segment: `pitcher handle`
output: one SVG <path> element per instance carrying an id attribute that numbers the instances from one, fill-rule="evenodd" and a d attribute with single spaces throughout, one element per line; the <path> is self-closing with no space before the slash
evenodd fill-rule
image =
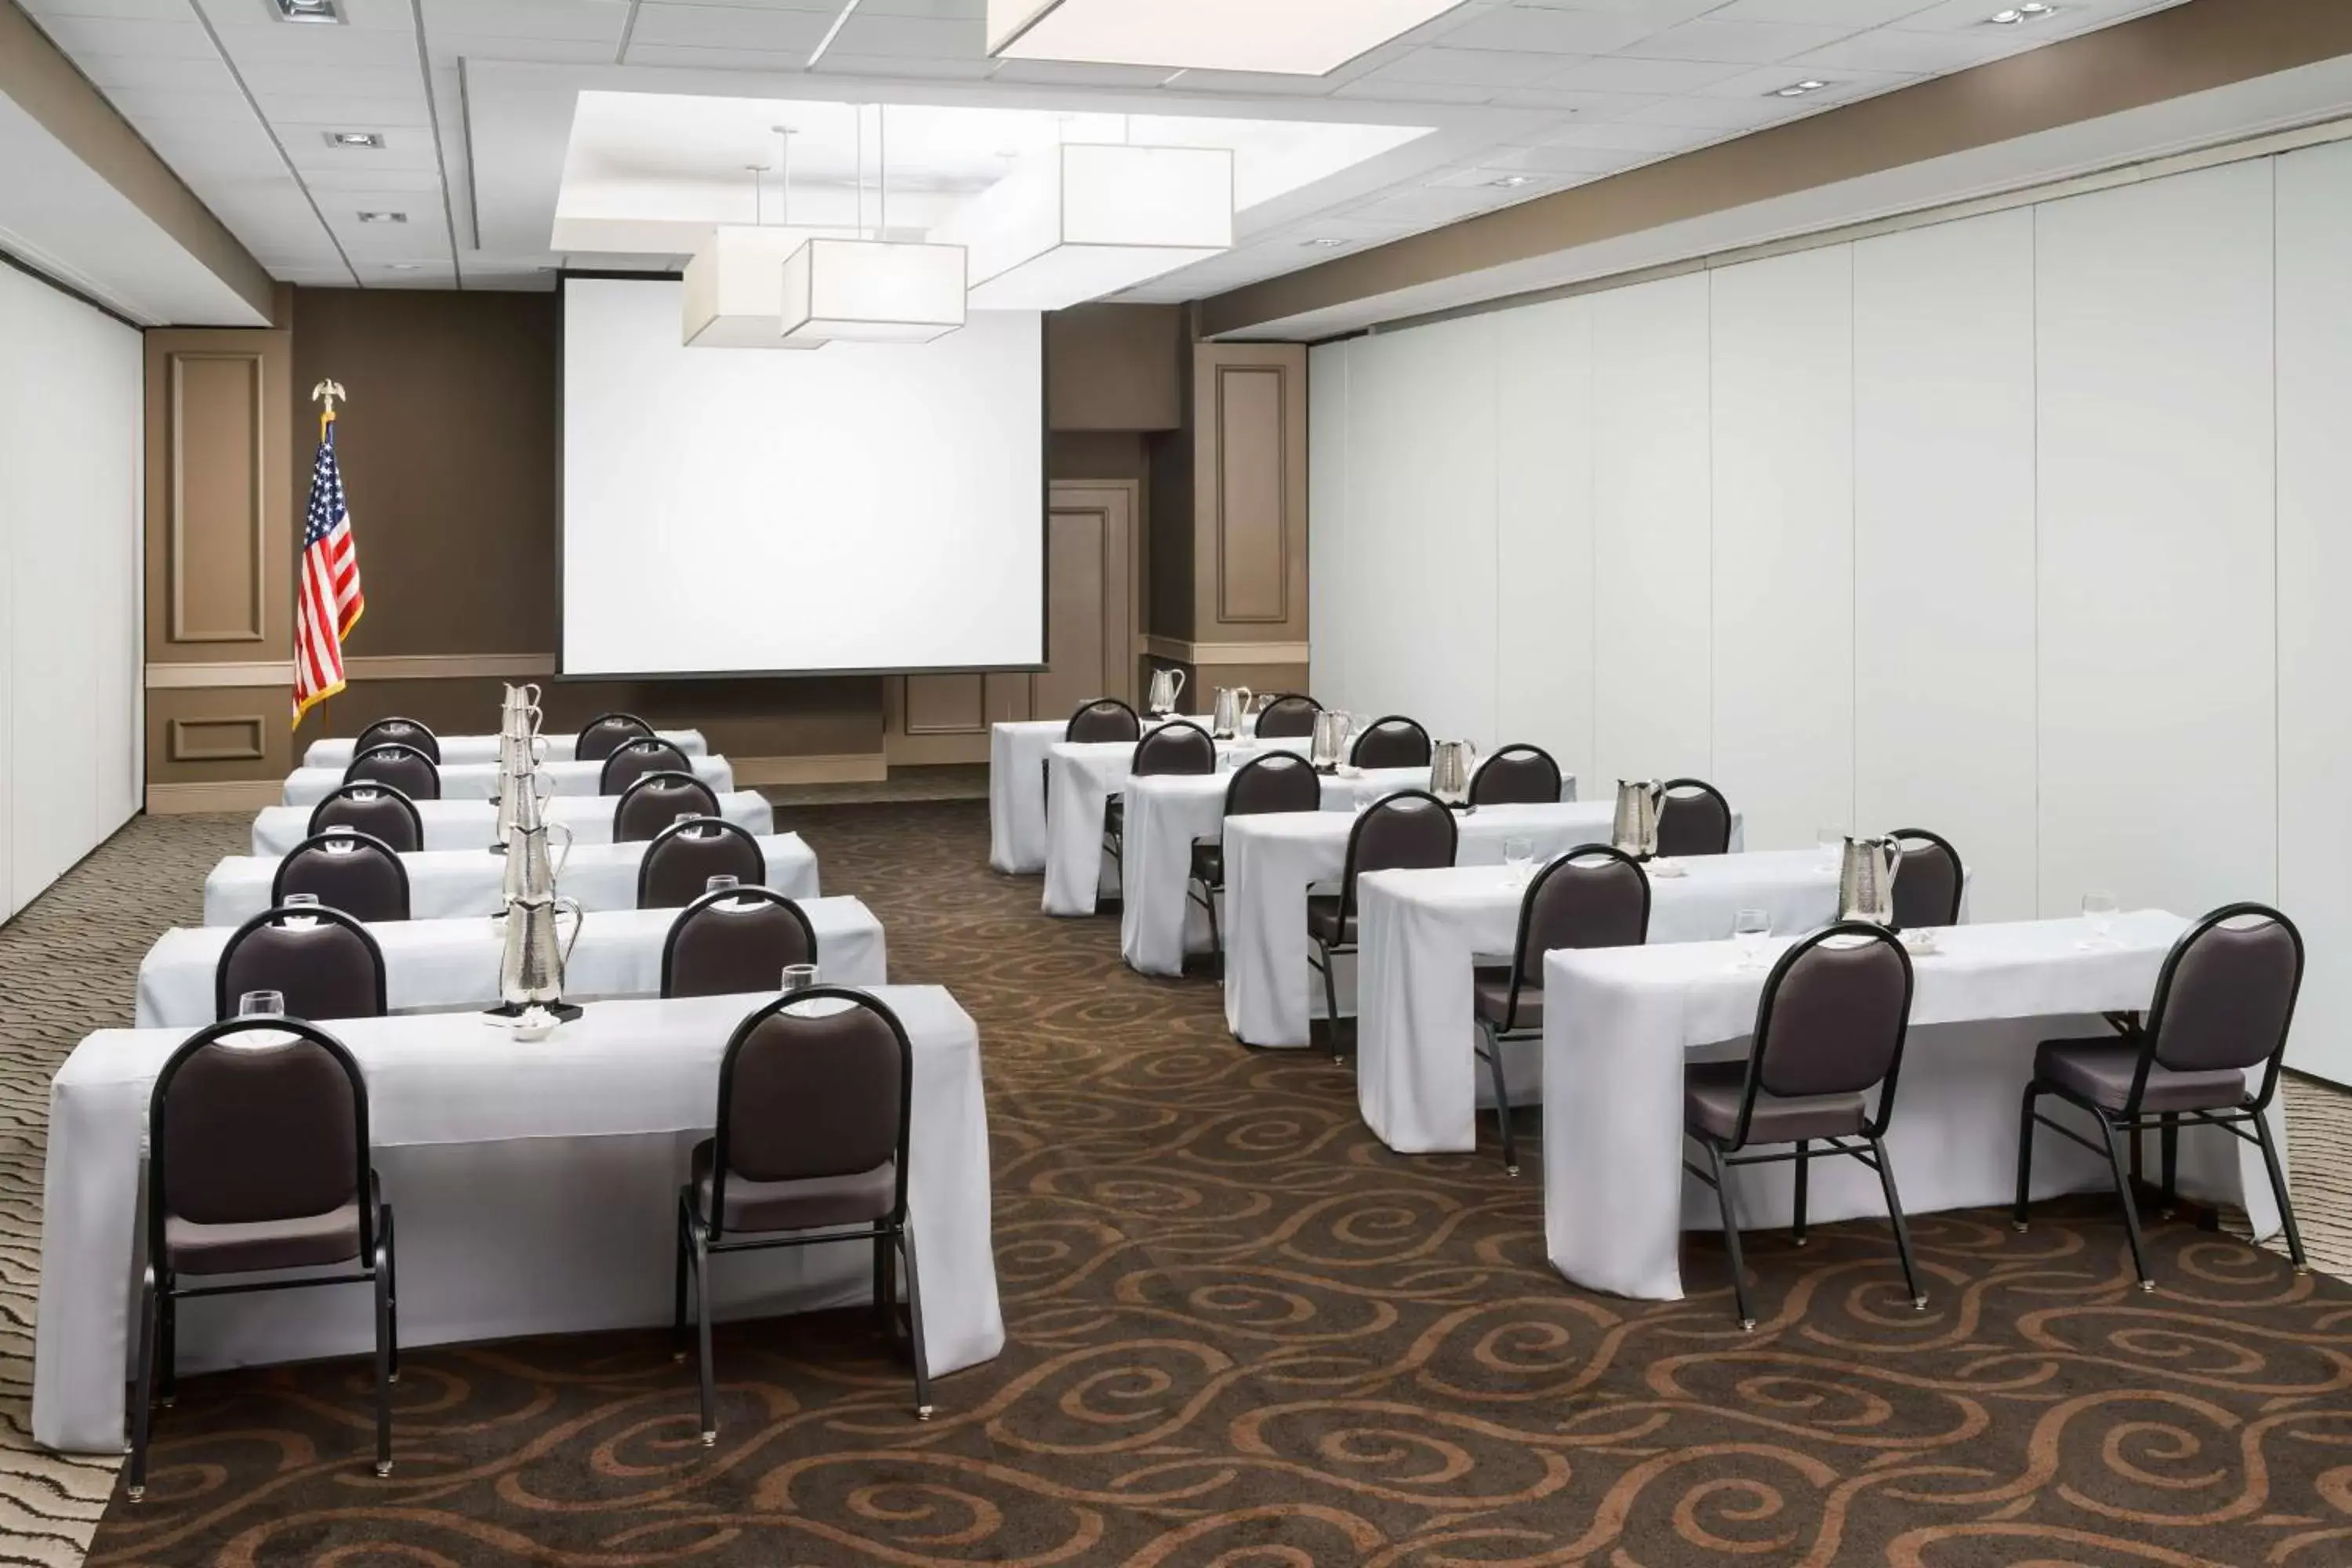
<path id="1" fill-rule="evenodd" d="M 1169 671 L 1172 678 L 1172 689 L 1174 697 L 1180 701 L 1186 683 L 1186 671 L 1181 668 L 1173 668 Z"/>
<path id="2" fill-rule="evenodd" d="M 560 878 L 566 864 L 574 841 L 574 835 L 569 825 L 560 822 L 551 821 L 542 825 L 544 830 L 551 836 L 558 833 L 562 834 L 562 852 L 555 860 L 551 871 L 552 877 Z"/>
<path id="3" fill-rule="evenodd" d="M 567 973 L 572 954 L 584 927 L 584 909 L 577 900 L 568 897 L 559 897 L 553 902 L 552 909 L 558 917 L 567 911 L 571 913 L 574 921 L 571 936 L 562 949 L 562 963 Z"/>

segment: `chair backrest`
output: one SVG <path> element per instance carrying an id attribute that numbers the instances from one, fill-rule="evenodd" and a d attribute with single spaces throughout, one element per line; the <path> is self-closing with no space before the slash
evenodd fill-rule
<path id="1" fill-rule="evenodd" d="M 1734 1144 L 1744 1142 L 1759 1089 L 1787 1098 L 1852 1093 L 1883 1085 L 1871 1135 L 1881 1133 L 1892 1110 L 1914 987 L 1911 960 L 1897 938 L 1882 927 L 1861 922 L 1840 922 L 1809 936 L 1784 953 L 1765 980 L 1754 1029 L 1747 1082 Z"/>
<path id="2" fill-rule="evenodd" d="M 1472 805 L 1551 804 L 1559 802 L 1564 777 L 1559 765 L 1548 752 L 1530 744 L 1512 744 L 1497 750 L 1482 763 L 1470 783 L 1469 798 Z"/>
<path id="3" fill-rule="evenodd" d="M 1358 736 L 1350 753 L 1351 763 L 1361 768 L 1407 767 L 1429 765 L 1434 750 L 1425 728 L 1407 716 L 1392 715 L 1377 721 Z"/>
<path id="4" fill-rule="evenodd" d="M 379 839 L 397 853 L 414 853 L 423 850 L 425 838 L 421 815 L 412 798 L 394 785 L 378 783 L 344 783 L 333 787 L 315 806 L 307 823 L 306 835 L 316 836 L 336 826 L 348 827 Z"/>
<path id="5" fill-rule="evenodd" d="M 1554 950 L 1642 945 L 1645 942 L 1653 893 L 1646 874 L 1638 861 L 1610 846 L 1587 843 L 1541 868 L 1530 881 L 1522 902 L 1514 952 L 1513 1001 L 1522 986 L 1541 988 L 1544 954 Z"/>
<path id="6" fill-rule="evenodd" d="M 1894 920 L 1898 928 L 1941 927 L 1958 924 L 1965 881 L 1963 864 L 1952 843 L 1927 828 L 1904 828 L 1891 835 L 1901 855 L 1893 893 Z"/>
<path id="7" fill-rule="evenodd" d="M 436 800 L 442 796 L 438 764 L 423 752 L 405 743 L 391 742 L 371 747 L 357 753 L 346 770 L 342 783 L 367 782 L 388 784 L 399 790 L 412 801 Z"/>
<path id="8" fill-rule="evenodd" d="M 1277 813 L 1318 811 L 1321 807 L 1321 781 L 1310 763 L 1296 752 L 1275 751 L 1260 754 L 1235 770 L 1226 788 L 1223 808 L 1224 816 Z"/>
<path id="9" fill-rule="evenodd" d="M 690 773 L 661 770 L 640 776 L 622 792 L 614 809 L 613 837 L 614 842 L 648 842 L 683 813 L 718 818 L 722 811 L 716 791 Z"/>
<path id="10" fill-rule="evenodd" d="M 1188 721 L 1178 720 L 1151 731 L 1136 743 L 1129 770 L 1134 775 L 1188 774 L 1212 773 L 1217 771 L 1218 758 L 1214 742 L 1206 731 Z"/>
<path id="11" fill-rule="evenodd" d="M 2175 942 L 2159 974 L 2145 1030 L 2147 1043 L 2129 1103 L 2135 1112 L 2150 1061 L 2178 1071 L 2246 1069 L 2267 1064 L 2257 1102 L 2268 1106 L 2304 976 L 2305 949 L 2299 931 L 2283 912 L 2260 903 L 2240 901 L 2203 916 Z"/>
<path id="12" fill-rule="evenodd" d="M 786 965 L 818 962 L 816 937 L 807 915 L 794 900 L 771 889 L 748 885 L 731 891 L 707 892 L 688 904 L 670 926 L 662 949 L 660 994 L 664 997 L 732 994 L 777 990 Z"/>
<path id="13" fill-rule="evenodd" d="M 331 828 L 305 839 L 281 858 L 272 879 L 270 900 L 275 905 L 283 905 L 290 894 L 312 894 L 325 906 L 365 922 L 406 921 L 410 918 L 411 894 L 407 868 L 388 842 L 352 828 Z"/>
<path id="14" fill-rule="evenodd" d="M 755 836 L 740 825 L 714 817 L 671 824 L 647 843 L 641 860 L 637 891 L 637 908 L 681 908 L 705 894 L 709 879 L 715 875 L 735 875 L 743 886 L 764 885 L 767 877 L 763 853 Z"/>
<path id="15" fill-rule="evenodd" d="M 1077 707 L 1066 725 L 1065 741 L 1068 742 L 1134 742 L 1141 736 L 1141 721 L 1130 705 L 1117 698 L 1097 698 Z"/>
<path id="16" fill-rule="evenodd" d="M 194 1032 L 163 1064 L 151 1094 L 147 1218 L 149 1259 L 164 1259 L 167 1216 L 207 1226 L 280 1221 L 330 1213 L 361 1194 L 368 1182 L 369 1124 L 365 1079 L 346 1047 L 317 1025 L 291 1017 L 256 1017 L 218 1022 Z M 373 1254 L 373 1205 L 359 1205 L 362 1257 Z M 269 1043 L 247 1043 L 241 1037 L 267 1033 Z"/>
<path id="17" fill-rule="evenodd" d="M 297 1018 L 320 1019 L 383 1016 L 387 1011 L 384 960 L 376 941 L 355 918 L 332 907 L 275 907 L 257 915 L 236 929 L 225 946 L 215 967 L 215 1014 L 222 1020 L 234 1016 L 240 997 L 253 991 L 276 991 L 284 996 L 287 1014 Z"/>
<path id="18" fill-rule="evenodd" d="M 859 1174 L 895 1160 L 898 1185 L 891 1219 L 904 1216 L 912 1078 L 911 1046 L 903 1025 L 887 1005 L 859 991 L 819 985 L 780 997 L 745 1017 L 729 1042 L 720 1068 L 710 1210 L 715 1224 L 725 1213 L 724 1184 L 731 1176 L 769 1183 Z"/>
<path id="19" fill-rule="evenodd" d="M 1322 706 L 1311 697 L 1302 694 L 1286 694 L 1277 697 L 1262 710 L 1257 719 L 1255 733 L 1260 739 L 1310 737 Z"/>
<path id="20" fill-rule="evenodd" d="M 575 743 L 574 757 L 579 761 L 602 762 L 621 745 L 633 739 L 656 738 L 657 732 L 648 721 L 635 714 L 615 711 L 599 714 L 582 728 Z"/>
<path id="21" fill-rule="evenodd" d="M 1350 830 L 1343 876 L 1341 913 L 1343 918 L 1355 912 L 1359 877 L 1364 872 L 1397 868 L 1425 868 L 1453 866 L 1456 858 L 1458 829 L 1453 812 L 1433 795 L 1423 791 L 1402 791 L 1376 800 L 1358 816 Z"/>
<path id="22" fill-rule="evenodd" d="M 421 752 L 437 765 L 443 758 L 436 733 L 422 722 L 403 717 L 387 717 L 365 727 L 355 739 L 353 747 L 354 756 L 376 746 L 386 744 L 404 744 Z"/>
<path id="23" fill-rule="evenodd" d="M 600 775 L 599 795 L 619 795 L 640 778 L 657 772 L 679 772 L 693 775 L 693 764 L 681 749 L 673 743 L 652 736 L 623 740 L 604 760 Z"/>
<path id="24" fill-rule="evenodd" d="M 1718 855 L 1728 852 L 1733 815 L 1725 797 L 1714 785 L 1696 778 L 1679 778 L 1666 782 L 1659 812 L 1657 833 L 1658 854 L 1664 857 Z"/>

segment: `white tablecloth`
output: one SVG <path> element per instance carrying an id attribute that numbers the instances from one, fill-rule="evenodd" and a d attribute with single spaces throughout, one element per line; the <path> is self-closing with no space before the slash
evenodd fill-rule
<path id="1" fill-rule="evenodd" d="M 396 1215 L 402 1340 L 408 1346 L 668 1323 L 677 1195 L 692 1145 L 713 1125 L 719 1060 L 731 1029 L 764 996 L 602 1002 L 542 1042 L 523 1044 L 471 1015 L 408 1016 L 334 1025 L 366 1072 L 376 1167 Z M 85 1038 L 53 1080 L 50 1101 L 34 1401 L 36 1440 L 68 1452 L 120 1453 L 139 1265 L 142 1126 L 154 1077 L 185 1032 L 108 1030 Z M 942 987 L 876 987 L 908 1027 L 915 1056 L 909 1185 L 931 1371 L 942 1374 L 994 1358 L 1004 1342 L 992 1257 L 988 1136 L 976 1026 Z M 362 1353 L 372 1342 L 372 1298 L 365 1288 L 347 1285 L 184 1304 L 179 1354 L 184 1372 Z M 712 1268 L 720 1316 L 765 1317 L 871 1300 L 872 1248 L 865 1242 L 727 1256 Z M 674 1389 L 690 1410 L 692 1370 L 683 1369 Z"/>
<path id="2" fill-rule="evenodd" d="M 486 799 L 448 799 L 415 802 L 424 830 L 425 849 L 478 849 L 489 844 L 496 824 L 497 805 Z M 577 844 L 611 843 L 618 796 L 589 795 L 557 795 L 545 804 L 544 816 L 571 829 Z M 256 816 L 252 846 L 256 855 L 280 856 L 289 852 L 308 836 L 308 825 L 316 805 L 266 807 Z M 738 790 L 719 795 L 720 816 L 763 837 L 774 832 L 772 808 L 765 797 L 755 792 Z"/>
<path id="3" fill-rule="evenodd" d="M 1143 973 L 1180 975 L 1186 953 L 1211 950 L 1211 934 L 1205 912 L 1187 896 L 1193 841 L 1219 835 L 1230 772 L 1211 775 L 1150 775 L 1127 780 L 1121 925 L 1121 952 L 1127 964 Z M 1322 810 L 1350 811 L 1359 798 L 1427 786 L 1428 768 L 1375 769 L 1346 776 L 1322 775 Z"/>
<path id="4" fill-rule="evenodd" d="M 1225 824 L 1225 1013 L 1235 1037 L 1256 1047 L 1307 1047 L 1310 1015 L 1322 1007 L 1321 981 L 1309 969 L 1305 901 L 1311 887 L 1339 883 L 1353 816 L 1326 812 L 1238 817 Z M 1500 864 L 1506 838 L 1528 837 L 1538 858 L 1549 858 L 1586 843 L 1607 841 L 1613 820 L 1613 802 L 1489 805 L 1458 817 L 1458 865 Z M 1352 990 L 1352 962 L 1340 959 L 1342 1011 Z M 1735 850 L 1744 842 L 1744 821 L 1735 810 L 1731 843 Z"/>
<path id="5" fill-rule="evenodd" d="M 1042 908 L 1049 915 L 1080 917 L 1094 915 L 1099 897 L 1119 896 L 1120 875 L 1103 843 L 1109 798 L 1121 794 L 1131 780 L 1133 742 L 1082 743 L 1056 742 L 1047 749 L 1049 809 L 1046 818 L 1047 846 Z M 1307 752 L 1307 740 L 1286 738 L 1269 742 L 1216 742 L 1222 766 L 1217 773 L 1192 777 L 1216 783 L 1220 800 L 1232 769 L 1223 763 L 1247 762 L 1264 748 Z M 1360 779 L 1347 787 L 1364 787 Z"/>
<path id="6" fill-rule="evenodd" d="M 1475 1147 L 1475 1112 L 1487 1080 L 1473 1052 L 1477 1038 L 1472 1013 L 1473 959 L 1509 960 L 1525 892 L 1499 865 L 1369 873 L 1360 880 L 1358 1100 L 1365 1121 L 1390 1148 L 1408 1153 L 1465 1152 Z M 1765 909 L 1776 932 L 1803 933 L 1836 918 L 1838 869 L 1821 849 L 1687 858 L 1678 862 L 1685 875 L 1653 878 L 1649 941 L 1654 944 L 1727 939 L 1740 909 Z M 1504 1046 L 1514 1103 L 1533 1103 L 1541 1097 L 1541 1042 L 1530 1039 Z"/>
<path id="7" fill-rule="evenodd" d="M 504 925 L 488 917 L 472 917 L 375 923 L 367 926 L 384 955 L 389 1005 L 396 1013 L 488 1007 L 498 1004 Z M 568 1000 L 656 995 L 659 991 L 663 944 L 679 910 L 612 910 L 586 913 L 565 974 Z M 142 960 L 137 981 L 136 1027 L 194 1027 L 214 1020 L 214 975 L 233 929 L 226 925 L 167 930 Z M 835 984 L 877 985 L 887 981 L 884 931 L 878 919 L 856 898 L 839 897 L 802 901 L 817 941 L 822 978 Z"/>
<path id="8" fill-rule="evenodd" d="M 1069 723 L 1067 718 L 997 722 L 992 725 L 990 777 L 991 865 L 999 871 L 1013 874 L 1037 874 L 1046 868 L 1045 763 L 1051 747 L 1062 743 Z M 1190 720 L 1205 730 L 1211 727 L 1207 717 Z"/>
<path id="9" fill-rule="evenodd" d="M 495 761 L 443 765 L 439 770 L 442 798 L 449 800 L 488 800 L 493 797 L 499 772 Z M 538 770 L 552 782 L 552 793 L 559 795 L 599 795 L 604 763 L 574 761 L 546 762 Z M 344 781 L 344 767 L 305 767 L 289 773 L 283 787 L 283 805 L 310 806 Z M 731 766 L 724 757 L 706 754 L 688 757 L 694 774 L 722 795 L 735 789 Z"/>
<path id="10" fill-rule="evenodd" d="M 496 914 L 500 907 L 504 858 L 485 848 L 425 851 L 400 856 L 409 873 L 412 919 Z M 637 874 L 646 846 L 645 842 L 583 844 L 572 850 L 557 876 L 557 891 L 591 910 L 635 909 Z M 230 857 L 220 861 L 205 879 L 205 924 L 236 925 L 267 909 L 279 857 Z M 820 895 L 815 854 L 794 834 L 761 836 L 758 841 L 766 861 L 767 886 L 795 899 L 813 899 Z"/>
<path id="11" fill-rule="evenodd" d="M 444 764 L 496 763 L 499 737 L 493 734 L 440 735 L 436 737 Z M 312 742 L 304 753 L 301 765 L 306 768 L 332 768 L 340 773 L 354 759 L 355 738 L 323 738 Z M 705 736 L 698 729 L 656 731 L 657 737 L 672 743 L 691 757 L 706 753 L 709 749 Z M 542 735 L 544 753 L 549 761 L 571 761 L 576 756 L 577 733 Z"/>
<path id="12" fill-rule="evenodd" d="M 1714 1194 L 1682 1170 L 1685 1060 L 1744 1058 L 1765 975 L 1791 937 L 1768 943 L 1763 968 L 1738 971 L 1730 942 L 1556 952 L 1546 959 L 1544 1173 L 1547 1249 L 1553 1265 L 1574 1284 L 1643 1299 L 1680 1299 L 1679 1230 L 1720 1226 Z M 2012 1202 L 2020 1104 L 2039 1039 L 2108 1033 L 2095 1014 L 2147 1007 L 2164 955 L 2188 922 L 2158 910 L 2119 916 L 2111 947 L 2089 951 L 2081 920 L 1958 926 L 1940 932 L 1940 953 L 1916 958 L 1913 1015 L 1887 1142 L 1906 1214 Z M 2182 1190 L 2244 1206 L 2258 1235 L 2278 1224 L 2257 1152 L 2218 1129 L 2189 1127 L 2179 1140 Z M 1874 1173 L 1849 1158 L 1814 1160 L 1807 1216 L 1817 1223 L 1885 1213 Z M 2105 1162 L 2045 1129 L 2035 1141 L 2034 1196 L 2109 1186 Z M 1792 1208 L 1789 1164 L 1741 1167 L 1732 1178 L 1744 1226 L 1786 1226 Z M 2088 1129 L 2089 1120 L 2052 1098 L 2043 1107 Z M 2284 1120 L 2274 1101 L 2270 1125 L 2284 1145 Z"/>

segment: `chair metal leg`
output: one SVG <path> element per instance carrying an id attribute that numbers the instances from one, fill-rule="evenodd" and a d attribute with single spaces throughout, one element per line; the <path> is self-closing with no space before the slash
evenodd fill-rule
<path id="1" fill-rule="evenodd" d="M 1899 1258 L 1915 1310 L 1925 1310 L 1927 1300 L 1919 1281 L 1907 1227 L 1890 1160 L 1882 1141 L 1872 1137 L 1870 1143 L 1893 1230 Z"/>
<path id="2" fill-rule="evenodd" d="M 675 1250 L 674 1311 L 672 1339 L 673 1361 L 683 1362 L 688 1352 L 688 1279 L 691 1247 L 689 1239 L 690 1214 L 687 1189 L 681 1189 L 678 1205 Z"/>
<path id="3" fill-rule="evenodd" d="M 1737 1216 L 1727 1168 L 1720 1149 L 1710 1140 L 1701 1139 L 1701 1142 L 1708 1157 L 1721 1212 L 1727 1252 L 1735 1298 L 1737 1321 L 1744 1331 L 1753 1331 L 1756 1322 L 1744 1279 L 1744 1259 Z"/>
<path id="4" fill-rule="evenodd" d="M 2155 1286 L 2146 1264 L 2137 1209 L 2127 1169 L 2122 1131 L 2103 1114 L 2097 1118 L 2105 1136 L 2114 1178 L 2122 1207 L 2127 1238 L 2140 1287 L 2145 1291 L 2154 1291 Z"/>
<path id="5" fill-rule="evenodd" d="M 1211 928 L 1212 948 L 1216 976 L 1222 981 L 1224 970 L 1224 952 L 1217 904 L 1218 889 L 1205 882 L 1197 884 L 1202 889 L 1203 896 L 1202 901 L 1206 911 Z"/>
<path id="6" fill-rule="evenodd" d="M 908 1311 L 916 1394 L 918 1420 L 929 1421 L 933 1413 L 927 1349 L 924 1332 L 916 1246 L 911 1220 L 902 1224 L 896 1239 L 904 1259 Z"/>
<path id="7" fill-rule="evenodd" d="M 2163 1114 L 2160 1131 L 2161 1217 L 2168 1221 L 2178 1209 L 2178 1192 L 2177 1184 L 2179 1122 L 2177 1113 Z"/>
<path id="8" fill-rule="evenodd" d="M 158 1331 L 158 1281 L 152 1265 L 144 1273 L 142 1285 L 131 1422 L 131 1436 L 127 1495 L 134 1504 L 144 1497 Z"/>
<path id="9" fill-rule="evenodd" d="M 1329 1030 L 1334 1061 L 1343 1063 L 1347 1060 L 1341 1041 L 1331 949 L 1318 938 L 1315 941 L 1321 961 L 1319 967 L 1327 1001 L 1327 1026 Z"/>
<path id="10" fill-rule="evenodd" d="M 1810 1161 L 1809 1141 L 1800 1139 L 1795 1145 L 1793 1210 L 1791 1233 L 1793 1246 L 1802 1248 L 1807 1243 L 1806 1218 Z"/>
<path id="11" fill-rule="evenodd" d="M 2258 1113 L 2253 1119 L 2256 1138 L 2280 1214 L 2293 1264 L 2297 1273 L 2308 1273 L 2309 1265 L 2293 1209 L 2284 1173 L 2267 1121 L 2267 1115 Z"/>
<path id="12" fill-rule="evenodd" d="M 158 1345 L 157 1401 L 164 1408 L 173 1408 L 176 1404 L 176 1300 L 167 1287 L 161 1293 L 158 1304 Z"/>
<path id="13" fill-rule="evenodd" d="M 895 1338 L 898 1327 L 896 1311 L 895 1281 L 892 1266 L 893 1244 L 888 1236 L 877 1236 L 873 1243 L 873 1300 L 878 1323 L 885 1334 Z"/>
<path id="14" fill-rule="evenodd" d="M 1499 1037 L 1486 1019 L 1479 1018 L 1476 1025 L 1485 1041 L 1485 1048 L 1480 1053 L 1486 1061 L 1495 1095 L 1503 1160 L 1507 1174 L 1516 1176 L 1520 1173 L 1516 1155 L 1515 1131 L 1505 1068 L 1502 1061 Z"/>
<path id="15" fill-rule="evenodd" d="M 380 1205 L 380 1245 L 383 1258 L 390 1355 L 389 1382 L 396 1386 L 400 1378 L 400 1356 L 397 1311 L 398 1308 L 395 1241 L 393 1211 L 390 1205 Z"/>
<path id="16" fill-rule="evenodd" d="M 2023 1095 L 2017 1163 L 2017 1184 L 2012 1214 L 2013 1229 L 2022 1234 L 2028 1227 L 2032 1161 L 2036 1123 L 2035 1115 L 2041 1089 L 2038 1081 L 2030 1081 Z"/>
<path id="17" fill-rule="evenodd" d="M 392 1330 L 390 1312 L 390 1279 L 383 1237 L 379 1234 L 373 1268 L 375 1301 L 375 1384 L 376 1454 L 373 1471 L 380 1479 L 392 1474 L 391 1427 Z"/>
<path id="18" fill-rule="evenodd" d="M 698 1387 L 701 1426 L 700 1438 L 704 1447 L 714 1447 L 718 1434 L 711 1330 L 711 1299 L 709 1274 L 709 1256 L 705 1235 L 698 1225 L 692 1228 L 690 1241 L 698 1328 Z"/>

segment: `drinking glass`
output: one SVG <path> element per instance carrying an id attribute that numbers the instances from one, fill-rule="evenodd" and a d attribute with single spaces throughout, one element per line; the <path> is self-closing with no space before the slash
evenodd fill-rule
<path id="1" fill-rule="evenodd" d="M 283 1016 L 286 1011 L 284 994 L 276 990 L 257 990 L 244 993 L 239 996 L 238 1016 Z"/>
<path id="2" fill-rule="evenodd" d="M 1737 911 L 1732 933 L 1739 952 L 1738 967 L 1743 970 L 1754 970 L 1761 967 L 1763 948 L 1771 930 L 1769 910 L 1745 908 Z"/>
<path id="3" fill-rule="evenodd" d="M 2082 901 L 2082 912 L 2091 932 L 2085 946 L 2103 947 L 2112 944 L 2114 918 L 2117 910 L 2117 901 L 2113 892 L 2095 891 L 2084 893 Z"/>
<path id="4" fill-rule="evenodd" d="M 299 892 L 285 895 L 280 904 L 284 908 L 309 910 L 321 907 L 321 900 L 318 894 Z M 307 930 L 315 927 L 318 922 L 315 914 L 300 913 L 288 916 L 283 923 L 290 930 Z"/>
<path id="5" fill-rule="evenodd" d="M 733 890 L 740 887 L 740 878 L 732 874 L 715 874 L 706 879 L 706 893 L 715 893 Z"/>
<path id="6" fill-rule="evenodd" d="M 674 816 L 673 826 L 698 824 L 701 819 L 701 814 L 691 812 L 679 812 Z M 700 837 L 703 830 L 696 826 L 688 826 L 681 837 Z"/>
<path id="7" fill-rule="evenodd" d="M 819 966 L 813 962 L 785 965 L 782 973 L 782 990 L 788 994 L 814 986 L 819 981 Z"/>
<path id="8" fill-rule="evenodd" d="M 1507 837 L 1503 844 L 1504 863 L 1512 886 L 1525 888 L 1530 879 L 1534 851 L 1532 840 L 1526 837 Z"/>

